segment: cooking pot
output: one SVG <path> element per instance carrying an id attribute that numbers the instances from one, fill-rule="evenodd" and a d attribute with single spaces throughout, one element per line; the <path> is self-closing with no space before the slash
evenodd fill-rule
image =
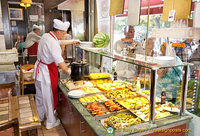
<path id="1" fill-rule="evenodd" d="M 83 80 L 84 76 L 88 76 L 89 74 L 89 64 L 85 62 L 73 62 L 69 65 L 71 65 L 71 79 L 74 81 Z"/>

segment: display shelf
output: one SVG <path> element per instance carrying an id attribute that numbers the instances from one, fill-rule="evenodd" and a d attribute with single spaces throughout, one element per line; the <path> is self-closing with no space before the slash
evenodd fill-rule
<path id="1" fill-rule="evenodd" d="M 166 64 L 165 66 L 162 66 L 155 62 L 153 57 L 147 56 L 147 60 L 145 62 L 145 56 L 140 54 L 136 54 L 136 57 L 123 56 L 117 53 L 112 52 L 108 50 L 106 50 L 102 48 L 91 47 L 87 47 L 77 46 L 79 48 L 85 51 L 89 52 L 102 56 L 110 58 L 116 60 L 118 60 L 135 65 L 136 65 L 150 69 L 154 69 L 154 70 L 166 68 L 176 67 L 180 67 L 187 66 L 187 65 L 191 66 L 194 64 L 183 62 L 182 63 L 182 64 L 177 65 L 169 64 L 171 65 Z"/>

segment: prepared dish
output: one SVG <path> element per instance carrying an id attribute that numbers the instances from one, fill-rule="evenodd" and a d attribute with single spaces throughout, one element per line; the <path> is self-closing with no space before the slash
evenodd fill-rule
<path id="1" fill-rule="evenodd" d="M 145 121 L 149 121 L 149 107 L 147 104 L 147 106 L 137 110 L 132 110 L 134 109 L 130 110 L 132 112 L 143 120 Z M 156 104 L 155 110 L 156 116 L 155 114 L 155 119 L 157 119 L 165 117 L 172 115 L 170 112 L 166 112 L 161 106 L 157 105 Z"/>
<path id="2" fill-rule="evenodd" d="M 117 98 L 115 99 L 122 98 L 129 98 L 136 97 L 137 96 L 136 92 L 131 91 L 128 89 L 123 89 L 119 90 L 112 90 L 107 92 L 106 95 L 111 98 Z"/>
<path id="3" fill-rule="evenodd" d="M 108 83 L 112 83 L 114 82 L 110 79 L 99 79 L 95 80 L 90 80 L 90 82 L 94 85 Z"/>
<path id="4" fill-rule="evenodd" d="M 82 90 L 86 93 L 84 94 L 87 94 L 100 93 L 101 92 L 98 88 L 92 87 L 88 87 L 80 89 Z"/>
<path id="5" fill-rule="evenodd" d="M 150 101 L 143 97 L 134 97 L 136 98 L 131 98 L 119 100 L 116 100 L 118 103 L 127 109 L 137 109 L 147 106 L 149 102 Z"/>
<path id="6" fill-rule="evenodd" d="M 91 82 L 87 81 L 80 81 L 72 82 L 74 81 L 69 81 L 67 82 L 63 82 L 68 89 L 70 90 L 79 89 L 85 87 L 92 87 L 93 85 Z"/>
<path id="7" fill-rule="evenodd" d="M 180 107 L 170 102 L 162 105 L 161 105 L 164 110 L 172 112 L 180 112 Z"/>
<path id="8" fill-rule="evenodd" d="M 86 96 L 79 99 L 80 102 L 84 105 L 86 105 L 93 102 L 106 102 L 104 101 L 109 100 L 102 94 L 100 94 L 98 95 Z"/>
<path id="9" fill-rule="evenodd" d="M 89 78 L 92 79 L 99 79 L 110 78 L 112 76 L 110 74 L 106 73 L 90 73 Z"/>
<path id="10" fill-rule="evenodd" d="M 89 112 L 94 116 L 102 115 L 108 113 L 109 112 L 108 109 L 105 107 L 106 106 L 100 103 L 93 102 L 93 103 L 87 105 L 86 107 Z"/>
<path id="11" fill-rule="evenodd" d="M 116 129 L 119 129 L 127 127 L 132 125 L 137 124 L 141 122 L 141 119 L 140 118 L 130 114 L 131 113 L 119 113 L 116 115 L 110 116 L 110 117 L 103 120 L 101 120 L 101 123 L 105 126 L 103 127 L 109 128 L 107 127 L 112 127 Z"/>

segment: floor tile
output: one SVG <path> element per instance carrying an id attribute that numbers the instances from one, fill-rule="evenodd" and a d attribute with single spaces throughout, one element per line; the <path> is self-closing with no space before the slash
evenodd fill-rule
<path id="1" fill-rule="evenodd" d="M 44 136 L 67 136 L 66 132 L 64 130 L 63 128 L 63 130 L 55 131 L 48 133 L 44 133 Z"/>
<path id="2" fill-rule="evenodd" d="M 59 130 L 63 130 L 61 129 L 65 130 L 64 129 L 61 124 L 59 125 L 58 126 L 51 129 L 47 130 L 45 126 L 42 127 L 43 133 L 47 133 L 54 132 Z"/>
<path id="3" fill-rule="evenodd" d="M 40 134 L 42 133 L 43 134 L 42 128 L 38 128 L 37 130 L 39 135 Z"/>

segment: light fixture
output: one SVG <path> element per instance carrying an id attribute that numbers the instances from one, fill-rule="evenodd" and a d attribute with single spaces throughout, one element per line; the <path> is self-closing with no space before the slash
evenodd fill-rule
<path id="1" fill-rule="evenodd" d="M 25 7 L 26 8 L 31 6 L 32 2 L 32 0 L 21 0 L 20 6 Z"/>

